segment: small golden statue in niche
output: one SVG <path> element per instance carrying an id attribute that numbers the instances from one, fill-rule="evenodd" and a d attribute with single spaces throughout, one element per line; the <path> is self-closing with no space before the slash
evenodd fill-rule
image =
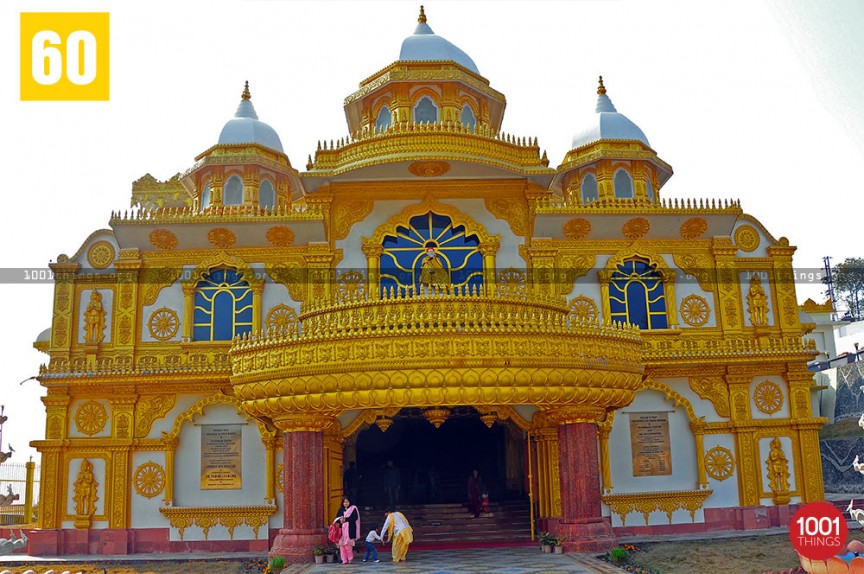
<path id="1" fill-rule="evenodd" d="M 788 504 L 790 500 L 789 491 L 789 464 L 783 450 L 781 442 L 777 436 L 770 442 L 770 451 L 766 463 L 768 471 L 769 487 L 773 494 L 773 499 L 775 504 Z"/>
<path id="2" fill-rule="evenodd" d="M 747 309 L 750 314 L 750 318 L 751 324 L 758 327 L 767 325 L 768 319 L 768 306 L 767 304 L 768 298 L 762 287 L 760 278 L 758 274 L 754 273 L 750 280 L 750 287 L 747 296 Z"/>
<path id="3" fill-rule="evenodd" d="M 84 338 L 86 343 L 93 344 L 101 343 L 104 339 L 104 332 L 106 325 L 105 319 L 106 313 L 102 304 L 102 294 L 97 290 L 92 290 L 90 297 L 90 301 L 84 315 Z"/>
<path id="4" fill-rule="evenodd" d="M 447 291 L 450 286 L 450 275 L 438 255 L 432 247 L 427 247 L 425 257 L 422 263 L 420 278 L 420 283 L 433 290 L 439 291 Z"/>
<path id="5" fill-rule="evenodd" d="M 89 528 L 90 519 L 96 511 L 96 503 L 98 499 L 97 491 L 98 487 L 98 483 L 95 478 L 94 469 L 92 464 L 89 460 L 83 459 L 79 472 L 74 484 L 74 494 L 73 499 L 75 504 L 76 520 L 76 527 L 81 528 Z"/>

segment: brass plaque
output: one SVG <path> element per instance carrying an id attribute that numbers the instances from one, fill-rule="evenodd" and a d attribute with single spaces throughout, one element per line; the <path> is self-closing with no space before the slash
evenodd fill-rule
<path id="1" fill-rule="evenodd" d="M 670 439 L 667 413 L 645 413 L 629 413 L 630 419 L 633 476 L 637 477 L 646 476 L 672 475 Z"/>
<path id="2" fill-rule="evenodd" d="M 242 425 L 201 425 L 201 490 L 230 490 L 242 488 Z"/>

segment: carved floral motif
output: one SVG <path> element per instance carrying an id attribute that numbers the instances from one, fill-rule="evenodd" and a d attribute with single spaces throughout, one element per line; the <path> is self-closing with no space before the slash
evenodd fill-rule
<path id="1" fill-rule="evenodd" d="M 706 220 L 700 217 L 693 217 L 684 222 L 681 226 L 679 231 L 682 238 L 687 239 L 696 239 L 702 236 L 706 231 L 708 226 Z"/>
<path id="2" fill-rule="evenodd" d="M 650 229 L 650 224 L 648 220 L 642 217 L 635 217 L 625 223 L 622 228 L 622 232 L 625 237 L 632 240 L 640 239 L 646 235 Z"/>
<path id="3" fill-rule="evenodd" d="M 154 229 L 149 235 L 149 240 L 151 244 L 158 249 L 163 250 L 173 250 L 176 246 L 178 242 L 176 235 L 168 229 Z"/>
<path id="4" fill-rule="evenodd" d="M 295 236 L 294 232 L 289 227 L 283 226 L 274 226 L 266 231 L 266 238 L 271 245 L 278 247 L 285 247 L 289 246 L 294 242 Z"/>
<path id="5" fill-rule="evenodd" d="M 581 218 L 574 218 L 565 223 L 562 230 L 565 237 L 571 240 L 580 240 L 586 237 L 590 232 L 592 228 L 591 224 L 588 220 Z"/>
<path id="6" fill-rule="evenodd" d="M 451 168 L 449 163 L 444 161 L 418 161 L 408 165 L 408 171 L 414 175 L 420 177 L 438 177 L 449 172 Z"/>
<path id="7" fill-rule="evenodd" d="M 226 228 L 213 228 L 207 233 L 208 241 L 217 248 L 228 249 L 236 243 L 236 235 L 230 230 Z"/>

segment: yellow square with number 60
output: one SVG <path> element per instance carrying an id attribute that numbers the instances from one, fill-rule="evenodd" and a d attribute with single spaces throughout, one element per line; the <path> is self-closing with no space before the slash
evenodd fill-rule
<path id="1" fill-rule="evenodd" d="M 21 13 L 21 35 L 20 100 L 62 101 L 109 100 L 110 90 L 109 13 L 50 13 Z"/>

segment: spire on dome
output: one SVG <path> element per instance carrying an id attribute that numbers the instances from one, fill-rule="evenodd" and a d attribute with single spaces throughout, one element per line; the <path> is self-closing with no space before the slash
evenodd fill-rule
<path id="1" fill-rule="evenodd" d="M 420 7 L 420 12 L 418 18 L 418 23 L 424 24 L 427 22 L 427 18 L 425 14 L 424 7 L 422 4 Z"/>
<path id="2" fill-rule="evenodd" d="M 607 91 L 603 83 L 603 78 L 601 74 L 599 77 L 599 84 L 597 90 L 598 98 L 595 110 L 596 113 L 607 112 L 612 113 L 616 113 L 617 111 L 610 98 L 606 95 Z"/>
<path id="3" fill-rule="evenodd" d="M 246 80 L 244 90 L 241 96 L 243 100 L 250 100 L 251 98 L 251 94 L 249 90 L 249 84 L 248 80 Z"/>

